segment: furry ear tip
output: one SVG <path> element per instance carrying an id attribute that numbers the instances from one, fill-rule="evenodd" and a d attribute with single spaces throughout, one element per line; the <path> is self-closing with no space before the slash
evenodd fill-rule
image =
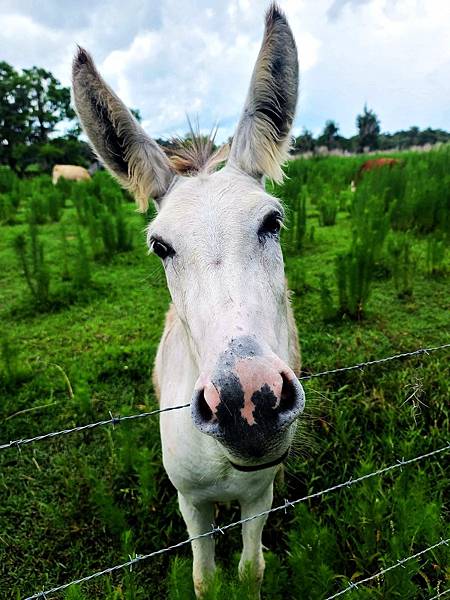
<path id="1" fill-rule="evenodd" d="M 85 49 L 78 45 L 77 46 L 76 53 L 74 57 L 73 64 L 73 71 L 75 75 L 83 66 L 92 64 L 92 59 L 89 54 Z"/>
<path id="2" fill-rule="evenodd" d="M 281 9 L 276 2 L 272 2 L 268 8 L 266 14 L 266 27 L 270 27 L 277 23 L 286 23 L 286 17 L 284 13 Z"/>

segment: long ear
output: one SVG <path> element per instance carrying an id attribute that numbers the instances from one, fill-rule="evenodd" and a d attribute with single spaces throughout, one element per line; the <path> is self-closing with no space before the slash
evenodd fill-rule
<path id="1" fill-rule="evenodd" d="M 229 162 L 236 164 L 241 169 L 252 176 L 259 177 L 265 175 L 277 181 L 281 181 L 283 177 L 281 166 L 286 161 L 289 142 L 289 135 L 295 113 L 298 88 L 298 62 L 296 45 L 285 16 L 274 2 L 267 11 L 263 42 L 255 65 L 245 105 L 232 143 Z"/>
<path id="2" fill-rule="evenodd" d="M 148 208 L 148 200 L 150 196 L 156 201 L 166 192 L 174 176 L 167 157 L 162 150 L 144 131 L 130 112 L 99 74 L 90 55 L 80 47 L 74 59 L 72 73 L 73 93 L 76 109 L 82 125 L 95 151 L 107 167 L 123 186 L 133 192 L 141 212 Z"/>

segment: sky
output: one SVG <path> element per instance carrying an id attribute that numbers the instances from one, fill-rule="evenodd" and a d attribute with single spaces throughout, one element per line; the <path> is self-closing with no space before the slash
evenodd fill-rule
<path id="1" fill-rule="evenodd" d="M 145 130 L 154 137 L 169 137 L 186 133 L 186 114 L 199 121 L 204 131 L 218 125 L 218 142 L 232 135 L 243 105 L 254 63 L 261 43 L 267 0 L 76 0 L 0 0 L 0 60 L 5 60 L 17 68 L 26 68 L 35 65 L 49 69 L 65 85 L 70 85 L 71 62 L 77 43 L 91 52 L 100 72 L 127 105 L 140 110 Z M 450 0 L 280 0 L 279 4 L 286 13 L 298 46 L 300 69 L 300 93 L 293 133 L 297 136 L 305 127 L 319 135 L 327 119 L 335 119 L 343 136 L 356 134 L 355 120 L 365 103 L 378 114 L 383 131 L 394 131 L 412 126 L 450 129 Z"/>

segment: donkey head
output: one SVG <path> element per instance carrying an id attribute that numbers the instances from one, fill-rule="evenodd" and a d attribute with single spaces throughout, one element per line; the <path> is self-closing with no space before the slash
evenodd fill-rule
<path id="1" fill-rule="evenodd" d="M 88 54 L 80 48 L 73 65 L 73 92 L 79 117 L 94 148 L 109 169 L 123 185 L 134 193 L 141 210 L 146 210 L 149 196 L 155 201 L 158 213 L 148 228 L 148 245 L 163 260 L 168 284 L 176 311 L 183 324 L 198 376 L 191 404 L 193 422 L 201 431 L 214 437 L 221 443 L 228 458 L 237 466 L 259 465 L 275 462 L 287 453 L 294 431 L 294 420 L 304 408 L 303 389 L 291 368 L 296 340 L 296 332 L 290 314 L 279 235 L 284 215 L 280 202 L 265 191 L 263 183 L 264 175 L 280 182 L 297 100 L 298 66 L 296 46 L 285 16 L 273 4 L 267 13 L 264 37 L 253 73 L 247 98 L 231 147 L 228 161 L 220 171 L 211 172 L 211 161 L 205 163 L 195 174 L 179 176 L 162 150 L 146 134 L 120 100 L 102 79 Z"/>

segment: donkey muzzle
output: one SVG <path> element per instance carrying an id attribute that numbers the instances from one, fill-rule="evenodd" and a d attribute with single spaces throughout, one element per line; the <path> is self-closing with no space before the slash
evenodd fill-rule
<path id="1" fill-rule="evenodd" d="M 213 375 L 209 378 L 204 376 L 200 378 L 193 395 L 191 406 L 193 422 L 199 430 L 217 439 L 235 455 L 245 458 L 258 458 L 274 454 L 283 446 L 281 453 L 285 451 L 284 433 L 304 409 L 305 400 L 303 388 L 292 370 L 274 354 L 261 354 L 256 344 L 252 344 L 250 352 L 235 352 L 232 346 L 220 357 Z"/>

